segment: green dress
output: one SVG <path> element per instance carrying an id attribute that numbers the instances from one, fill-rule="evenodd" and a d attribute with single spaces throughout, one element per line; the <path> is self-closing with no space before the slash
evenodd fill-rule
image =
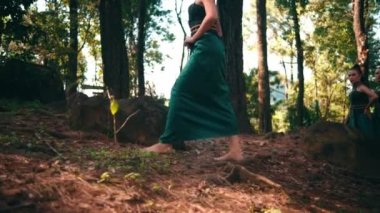
<path id="1" fill-rule="evenodd" d="M 378 140 L 380 141 L 380 87 L 379 85 L 376 89 L 375 87 L 375 92 L 376 92 L 379 98 L 375 103 L 374 106 L 374 111 L 373 115 L 374 127 L 375 137 L 378 138 L 379 138 Z"/>
<path id="2" fill-rule="evenodd" d="M 174 144 L 184 141 L 235 135 L 238 134 L 237 120 L 231 103 L 229 89 L 225 77 L 225 61 L 224 46 L 222 41 L 215 31 L 211 30 L 204 34 L 192 46 L 188 62 L 183 69 L 172 88 L 165 130 L 159 139 L 163 143 Z M 200 23 L 204 19 L 205 12 L 203 7 L 194 3 L 189 8 L 189 23 L 190 27 Z"/>
<path id="3" fill-rule="evenodd" d="M 349 97 L 350 103 L 350 110 L 348 120 L 348 126 L 353 129 L 357 130 L 364 138 L 366 140 L 373 140 L 374 138 L 373 122 L 372 121 L 364 112 L 369 100 L 368 96 L 365 93 L 354 90 L 350 93 Z"/>

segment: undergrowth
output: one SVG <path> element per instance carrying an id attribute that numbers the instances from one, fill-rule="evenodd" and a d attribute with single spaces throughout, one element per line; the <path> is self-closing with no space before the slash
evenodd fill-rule
<path id="1" fill-rule="evenodd" d="M 131 172 L 135 172 L 143 174 L 147 174 L 151 172 L 157 172 L 161 174 L 167 173 L 169 171 L 169 167 L 171 163 L 171 159 L 166 156 L 161 156 L 155 153 L 145 152 L 139 149 L 127 148 L 123 148 L 116 150 L 112 150 L 108 148 L 99 148 L 101 149 L 89 148 L 91 149 L 82 150 L 80 156 L 85 157 L 84 161 L 88 162 L 89 159 L 95 167 L 95 169 L 106 169 L 110 171 L 118 170 L 125 173 Z"/>

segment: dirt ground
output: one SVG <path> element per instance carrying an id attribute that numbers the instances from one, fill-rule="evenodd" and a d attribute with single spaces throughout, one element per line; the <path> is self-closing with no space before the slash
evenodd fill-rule
<path id="1" fill-rule="evenodd" d="M 245 160 L 241 162 L 217 162 L 212 159 L 223 154 L 228 146 L 224 139 L 188 142 L 189 150 L 167 155 L 157 155 L 141 152 L 139 145 L 127 144 L 115 145 L 112 140 L 102 134 L 75 131 L 69 130 L 65 113 L 35 108 L 27 108 L 9 111 L 0 107 L 0 212 L 274 212 L 380 212 L 380 181 L 359 176 L 343 168 L 335 166 L 325 161 L 314 159 L 306 153 L 301 137 L 295 133 L 291 134 L 274 134 L 265 136 L 249 135 L 242 136 L 245 155 Z"/>

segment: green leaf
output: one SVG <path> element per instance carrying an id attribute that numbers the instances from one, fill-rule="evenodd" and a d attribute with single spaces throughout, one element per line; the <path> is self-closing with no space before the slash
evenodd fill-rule
<path id="1" fill-rule="evenodd" d="M 110 109 L 111 113 L 113 116 L 117 113 L 119 108 L 119 104 L 118 104 L 117 100 L 113 99 L 111 99 L 110 105 Z"/>

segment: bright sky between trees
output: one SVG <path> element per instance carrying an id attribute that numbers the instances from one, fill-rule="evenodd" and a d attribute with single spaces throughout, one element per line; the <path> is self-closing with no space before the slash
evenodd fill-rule
<path id="1" fill-rule="evenodd" d="M 163 54 L 169 56 L 164 59 L 163 63 L 153 68 L 146 66 L 145 69 L 145 80 L 151 82 L 155 85 L 157 95 L 169 98 L 171 89 L 180 72 L 180 66 L 181 54 L 183 43 L 183 36 L 181 28 L 176 19 L 175 10 L 175 1 L 171 0 L 162 0 L 162 4 L 163 8 L 170 10 L 173 23 L 170 27 L 170 31 L 175 33 L 176 39 L 172 42 L 162 42 L 160 48 Z M 257 67 L 257 55 L 255 49 L 249 50 L 249 46 L 255 46 L 256 42 L 256 36 L 254 35 L 243 41 L 244 72 L 249 72 L 250 69 Z M 87 53 L 85 47 L 84 52 L 87 62 L 87 68 L 85 84 L 94 85 L 95 67 L 95 60 Z M 268 65 L 269 69 L 283 72 L 283 66 L 280 64 L 281 58 L 268 52 Z M 193 0 L 184 0 L 182 12 L 182 20 L 188 35 L 189 31 L 187 24 L 188 18 L 188 14 L 187 10 L 188 6 L 194 2 Z M 244 13 L 249 13 L 251 1 L 244 0 L 243 3 L 243 9 Z M 37 5 L 40 11 L 45 9 L 45 0 L 37 0 Z M 310 71 L 305 67 L 305 79 L 310 78 Z M 84 91 L 86 94 L 91 95 L 92 91 Z M 243 27 L 244 27 L 246 19 L 243 18 Z M 161 72 L 161 67 L 165 68 Z M 286 70 L 291 70 L 288 66 Z M 256 27 L 254 23 L 252 27 Z"/>

